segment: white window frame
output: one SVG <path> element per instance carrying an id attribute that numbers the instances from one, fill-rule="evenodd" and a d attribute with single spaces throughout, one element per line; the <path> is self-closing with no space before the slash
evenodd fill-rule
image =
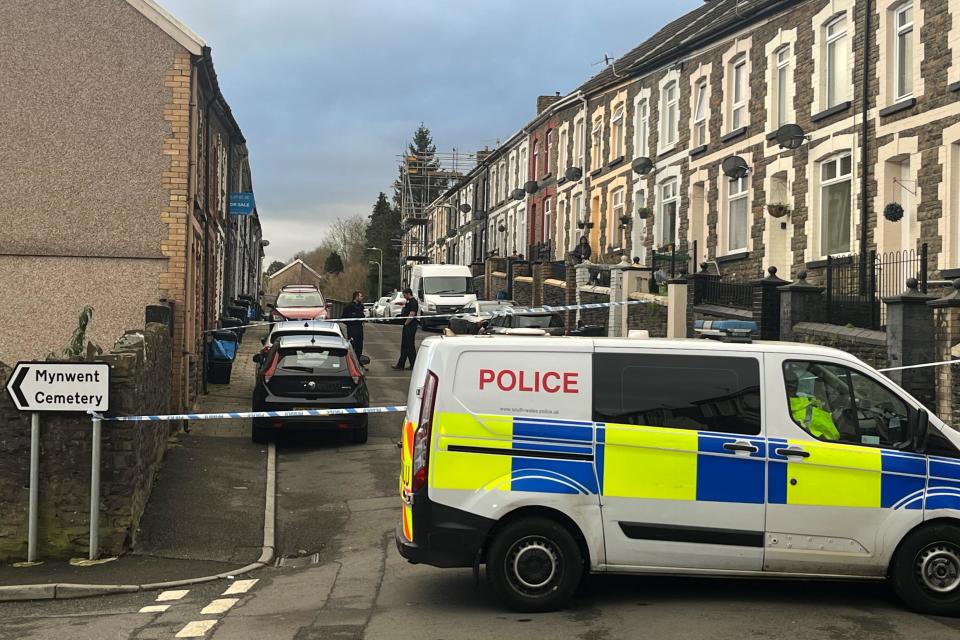
<path id="1" fill-rule="evenodd" d="M 708 88 L 708 78 L 701 78 L 696 85 L 696 92 L 694 107 L 694 121 L 693 142 L 692 146 L 699 147 L 708 143 L 708 114 L 709 110 L 707 102 Z"/>
<path id="2" fill-rule="evenodd" d="M 729 119 L 731 132 L 746 126 L 748 94 L 747 58 L 746 54 L 742 54 L 733 59 L 730 64 L 730 77 L 729 81 L 730 109 Z"/>
<path id="3" fill-rule="evenodd" d="M 544 157 L 544 171 L 543 175 L 548 175 L 551 173 L 550 166 L 553 148 L 553 128 L 547 130 L 545 134 Z"/>
<path id="4" fill-rule="evenodd" d="M 539 167 L 540 155 L 540 140 L 535 140 L 533 144 L 532 159 L 532 180 L 537 180 L 539 176 L 540 166 Z"/>
<path id="5" fill-rule="evenodd" d="M 558 157 L 557 170 L 558 176 L 568 168 L 567 153 L 568 136 L 569 132 L 567 128 L 562 128 L 558 135 Z"/>
<path id="6" fill-rule="evenodd" d="M 679 80 L 671 79 L 661 88 L 660 103 L 661 107 L 660 111 L 659 144 L 661 150 L 668 150 L 678 143 L 679 117 Z M 669 124 L 671 112 L 672 114 L 672 126 Z"/>
<path id="7" fill-rule="evenodd" d="M 748 250 L 750 226 L 750 205 L 748 176 L 737 179 L 728 180 L 726 210 L 726 227 L 725 231 L 726 241 L 726 250 L 727 254 L 737 253 Z M 732 246 L 732 240 L 734 236 L 732 232 L 733 218 L 732 212 L 734 203 L 744 202 L 746 212 L 744 223 L 746 227 L 744 235 L 744 246 Z"/>
<path id="8" fill-rule="evenodd" d="M 610 236 L 607 242 L 612 246 L 617 247 L 622 245 L 622 235 L 620 228 L 620 217 L 626 214 L 625 199 L 626 187 L 618 187 L 611 192 L 611 218 L 609 226 Z"/>
<path id="9" fill-rule="evenodd" d="M 552 238 L 551 218 L 552 212 L 551 198 L 548 195 L 543 202 L 543 242 L 549 242 Z"/>
<path id="10" fill-rule="evenodd" d="M 852 153 L 848 151 L 835 154 L 823 159 L 817 163 L 816 167 L 819 184 L 819 237 L 818 250 L 821 256 L 825 257 L 829 254 L 824 251 L 824 237 L 826 225 L 824 224 L 826 213 L 824 195 L 826 188 L 846 181 L 850 182 L 850 200 L 849 207 L 851 222 L 853 218 L 854 187 L 853 180 L 853 162 Z M 836 162 L 837 168 L 837 173 L 835 177 L 827 180 L 823 180 L 823 169 L 825 165 Z M 850 171 L 846 174 L 841 174 L 842 161 L 845 157 L 850 159 Z M 851 253 L 850 247 L 845 251 L 829 255 L 846 255 Z M 851 244 L 853 239 L 851 232 Z"/>
<path id="11" fill-rule="evenodd" d="M 905 46 L 911 49 L 911 56 L 916 54 L 912 51 L 915 42 L 914 31 L 914 2 L 911 0 L 904 3 L 895 9 L 893 17 L 894 39 L 894 54 L 893 83 L 895 102 L 899 102 L 913 97 L 913 62 L 912 57 L 906 68 L 908 86 L 900 87 L 901 66 L 904 62 L 904 54 L 901 37 L 909 35 L 909 43 Z M 900 26 L 900 17 L 910 11 L 909 22 Z"/>
<path id="12" fill-rule="evenodd" d="M 792 44 L 785 44 L 774 51 L 774 78 L 775 88 L 773 102 L 775 113 L 774 124 L 776 130 L 787 123 L 786 115 L 789 111 L 788 102 L 789 98 L 790 70 L 792 59 Z"/>
<path id="13" fill-rule="evenodd" d="M 591 129 L 592 142 L 591 147 L 591 169 L 595 170 L 602 167 L 603 163 L 602 158 L 603 147 L 602 142 L 602 136 L 603 120 L 602 116 L 597 116 L 593 121 Z"/>
<path id="14" fill-rule="evenodd" d="M 624 119 L 625 107 L 622 101 L 615 108 L 611 120 L 611 161 L 624 156 Z"/>
<path id="15" fill-rule="evenodd" d="M 574 128 L 574 162 L 578 163 L 579 167 L 582 171 L 586 171 L 586 167 L 584 165 L 584 141 L 585 122 L 583 117 L 576 119 L 575 121 Z"/>
<path id="16" fill-rule="evenodd" d="M 852 48 L 849 41 L 839 44 L 840 42 L 848 39 L 850 24 L 846 12 L 828 21 L 823 27 L 825 47 L 824 73 L 825 81 L 825 107 L 829 109 L 850 99 L 850 93 L 845 93 L 841 96 L 832 96 L 831 93 L 835 85 L 834 74 L 838 74 L 841 79 L 845 73 L 849 80 L 849 70 L 848 66 L 852 56 Z M 833 60 L 837 46 L 846 46 L 846 62 L 840 69 L 835 69 L 836 64 Z M 831 34 L 831 28 L 842 22 L 843 28 L 842 32 Z M 840 87 L 849 87 L 850 83 L 839 82 Z"/>
<path id="17" fill-rule="evenodd" d="M 642 97 L 636 103 L 636 120 L 634 140 L 634 157 L 649 157 L 649 97 Z"/>
<path id="18" fill-rule="evenodd" d="M 658 185 L 659 204 L 657 212 L 657 216 L 655 232 L 655 248 L 660 249 L 670 244 L 678 244 L 680 205 L 680 198 L 679 189 L 680 181 L 678 177 L 670 177 Z M 665 210 L 668 204 L 674 204 L 674 237 L 665 242 L 664 234 Z M 669 198 L 666 194 L 668 187 L 672 187 L 672 194 Z"/>

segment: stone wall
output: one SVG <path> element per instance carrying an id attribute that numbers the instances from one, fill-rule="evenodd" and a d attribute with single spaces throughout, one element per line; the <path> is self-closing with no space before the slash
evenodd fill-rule
<path id="1" fill-rule="evenodd" d="M 878 331 L 818 323 L 804 322 L 794 326 L 792 331 L 793 341 L 836 348 L 849 353 L 876 368 L 885 368 L 888 363 L 886 333 Z"/>
<path id="2" fill-rule="evenodd" d="M 506 295 L 507 287 L 506 273 L 502 272 L 496 271 L 490 275 L 490 287 L 488 293 L 491 299 L 495 299 L 502 290 Z"/>
<path id="3" fill-rule="evenodd" d="M 477 292 L 478 299 L 490 299 L 485 289 L 485 283 L 486 279 L 484 275 L 478 275 L 473 278 L 473 284 L 474 288 Z"/>
<path id="4" fill-rule="evenodd" d="M 634 292 L 629 295 L 629 299 L 643 301 L 643 304 L 632 304 L 627 307 L 628 311 L 627 324 L 629 330 L 647 330 L 650 337 L 667 337 L 667 330 L 668 308 L 666 298 L 662 296 L 656 296 L 649 294 Z"/>
<path id="5" fill-rule="evenodd" d="M 38 534 L 38 553 L 41 559 L 85 555 L 88 543 L 91 436 L 90 418 L 84 415 L 50 414 L 41 416 L 41 444 Z M 103 422 L 100 539 L 103 555 L 117 555 L 132 544 L 165 450 L 171 426 L 164 422 L 127 423 Z M 111 415 L 161 414 L 169 412 L 171 400 L 171 354 L 169 325 L 152 323 L 142 330 L 129 332 L 120 338 L 111 352 L 92 359 L 109 363 L 111 367 Z M 18 414 L 6 393 L 0 395 L 0 502 L 3 506 L 3 516 L 0 520 L 0 562 L 22 560 L 26 558 L 29 482 L 30 416 Z M 0 380 L 6 383 L 12 369 L 0 362 Z"/>
<path id="6" fill-rule="evenodd" d="M 528 276 L 519 276 L 514 278 L 513 285 L 513 300 L 520 306 L 533 306 L 533 278 Z"/>
<path id="7" fill-rule="evenodd" d="M 580 304 L 610 303 L 610 297 L 609 288 L 586 285 L 580 287 Z M 604 336 L 608 325 L 609 311 L 608 307 L 594 309 L 582 309 L 580 312 L 580 318 L 584 325 L 592 325 L 604 327 Z"/>

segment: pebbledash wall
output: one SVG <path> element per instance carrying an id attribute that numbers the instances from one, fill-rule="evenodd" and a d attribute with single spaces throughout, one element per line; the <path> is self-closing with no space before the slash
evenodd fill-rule
<path id="1" fill-rule="evenodd" d="M 42 414 L 38 529 L 39 557 L 44 558 L 84 556 L 88 545 L 91 436 L 91 421 L 87 415 Z M 100 538 L 102 554 L 115 555 L 131 546 L 165 450 L 171 426 L 165 422 L 103 422 Z M 111 364 L 111 412 L 118 414 L 164 414 L 171 409 L 171 331 L 169 323 L 148 323 L 144 329 L 125 332 L 110 352 L 91 359 Z M 17 411 L 5 392 L 0 398 L 0 562 L 12 562 L 26 559 L 30 445 L 30 416 Z M 153 307 L 150 318 L 171 318 L 168 307 Z M 0 380 L 5 386 L 12 368 L 0 362 Z"/>

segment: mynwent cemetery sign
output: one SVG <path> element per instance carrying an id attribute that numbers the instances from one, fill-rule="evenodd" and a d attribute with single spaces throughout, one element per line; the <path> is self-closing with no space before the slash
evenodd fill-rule
<path id="1" fill-rule="evenodd" d="M 7 383 L 7 391 L 20 411 L 41 412 L 85 412 L 90 411 L 105 412 L 109 405 L 109 365 L 105 363 L 68 363 L 20 362 Z"/>

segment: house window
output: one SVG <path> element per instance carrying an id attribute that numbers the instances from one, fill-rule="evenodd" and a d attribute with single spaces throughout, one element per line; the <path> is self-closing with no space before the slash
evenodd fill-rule
<path id="1" fill-rule="evenodd" d="M 582 119 L 576 121 L 575 125 L 574 140 L 574 161 L 577 162 L 580 168 L 584 170 L 584 121 Z"/>
<path id="2" fill-rule="evenodd" d="M 728 193 L 727 252 L 746 251 L 749 222 L 749 207 L 746 176 L 729 182 Z"/>
<path id="3" fill-rule="evenodd" d="M 526 146 L 520 150 L 519 160 L 518 163 L 519 179 L 517 184 L 518 188 L 523 186 L 523 182 L 525 182 L 529 169 L 527 165 L 527 153 Z"/>
<path id="4" fill-rule="evenodd" d="M 694 146 L 704 146 L 707 142 L 707 128 L 708 124 L 707 115 L 707 80 L 703 79 L 698 82 L 696 89 L 696 94 L 694 128 Z"/>
<path id="5" fill-rule="evenodd" d="M 501 188 L 500 199 L 505 200 L 508 195 L 508 169 L 506 163 L 500 163 L 500 190 Z"/>
<path id="6" fill-rule="evenodd" d="M 553 130 L 551 129 L 546 132 L 545 154 L 543 160 L 543 172 L 545 175 L 550 173 L 550 161 L 553 154 Z"/>
<path id="7" fill-rule="evenodd" d="M 677 178 L 671 178 L 663 183 L 660 187 L 660 213 L 657 226 L 657 240 L 661 248 L 676 242 L 677 228 L 677 216 L 679 203 L 678 190 L 678 182 Z"/>
<path id="8" fill-rule="evenodd" d="M 789 76 L 790 69 L 791 49 L 790 45 L 785 45 L 777 49 L 774 54 L 776 67 L 774 79 L 775 102 L 774 107 L 776 116 L 774 122 L 777 129 L 787 123 L 787 116 L 789 112 L 789 96 L 788 92 L 790 83 Z"/>
<path id="9" fill-rule="evenodd" d="M 907 2 L 895 11 L 895 64 L 894 68 L 895 78 L 896 100 L 900 101 L 911 97 L 913 92 L 913 2 Z"/>
<path id="10" fill-rule="evenodd" d="M 821 195 L 820 206 L 820 219 L 821 254 L 825 256 L 849 252 L 851 237 L 851 206 L 852 182 L 851 178 L 852 160 L 850 154 L 845 154 L 823 161 L 820 166 Z"/>
<path id="11" fill-rule="evenodd" d="M 620 235 L 619 231 L 621 222 L 620 218 L 625 215 L 625 189 L 621 187 L 613 191 L 611 197 L 612 206 L 611 213 L 611 218 L 608 226 L 609 232 L 608 242 L 613 246 L 618 246 L 620 243 Z"/>
<path id="12" fill-rule="evenodd" d="M 540 142 L 535 140 L 533 150 L 533 157 L 532 155 L 533 162 L 531 178 L 535 181 L 538 177 L 539 168 L 540 150 Z"/>
<path id="13" fill-rule="evenodd" d="M 649 155 L 648 149 L 649 127 L 649 103 L 646 98 L 637 102 L 634 150 L 635 157 L 645 157 Z"/>
<path id="14" fill-rule="evenodd" d="M 552 238 L 551 217 L 552 209 L 551 198 L 547 197 L 544 201 L 543 208 L 543 241 L 547 242 Z"/>
<path id="15" fill-rule="evenodd" d="M 601 149 L 602 118 L 597 118 L 594 122 L 592 130 L 592 151 L 591 166 L 595 169 L 602 166 Z"/>
<path id="16" fill-rule="evenodd" d="M 831 21 L 825 26 L 826 46 L 826 108 L 830 108 L 850 99 L 851 84 L 849 46 L 846 15 L 842 15 Z"/>
<path id="17" fill-rule="evenodd" d="M 568 138 L 568 129 L 562 129 L 559 135 L 558 160 L 557 169 L 558 175 L 563 172 L 568 168 L 567 150 Z"/>
<path id="18" fill-rule="evenodd" d="M 624 144 L 623 138 L 624 126 L 623 127 L 624 113 L 624 106 L 621 102 L 615 109 L 611 121 L 611 161 L 624 156 L 623 146 Z"/>
<path id="19" fill-rule="evenodd" d="M 730 116 L 731 130 L 735 130 L 745 126 L 746 121 L 747 103 L 747 92 L 746 55 L 741 55 L 731 63 L 730 89 L 729 89 L 731 97 Z"/>
<path id="20" fill-rule="evenodd" d="M 581 221 L 583 217 L 582 204 L 582 195 L 578 194 L 573 197 L 571 209 L 568 212 L 570 219 L 571 234 L 576 227 L 577 222 Z"/>
<path id="21" fill-rule="evenodd" d="M 661 117 L 660 144 L 661 148 L 668 148 L 672 146 L 677 142 L 678 132 L 678 85 L 676 81 L 672 81 L 664 87 L 661 97 Z"/>

